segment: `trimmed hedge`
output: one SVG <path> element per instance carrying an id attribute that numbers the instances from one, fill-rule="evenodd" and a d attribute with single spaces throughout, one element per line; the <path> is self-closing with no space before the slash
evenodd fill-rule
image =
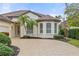
<path id="1" fill-rule="evenodd" d="M 68 37 L 71 38 L 75 39 L 79 39 L 79 29 L 70 29 L 69 32 Z"/>
<path id="2" fill-rule="evenodd" d="M 59 31 L 59 35 L 64 35 L 64 29 L 60 29 Z"/>
<path id="3" fill-rule="evenodd" d="M 14 50 L 11 48 L 1 43 L 0 44 L 0 56 L 10 56 L 14 55 Z"/>
<path id="4" fill-rule="evenodd" d="M 68 32 L 68 37 L 71 38 L 75 39 L 79 39 L 79 29 L 77 28 L 73 29 L 69 29 Z M 64 29 L 60 29 L 59 34 L 59 35 L 63 35 L 64 37 Z"/>
<path id="5" fill-rule="evenodd" d="M 4 33 L 0 33 L 0 43 L 2 43 L 9 46 L 11 45 L 11 39 L 6 35 Z"/>
<path id="6" fill-rule="evenodd" d="M 62 35 L 54 35 L 54 39 L 64 39 L 64 36 Z"/>

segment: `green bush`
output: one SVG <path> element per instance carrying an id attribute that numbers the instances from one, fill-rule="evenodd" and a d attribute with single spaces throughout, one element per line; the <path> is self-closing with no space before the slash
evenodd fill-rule
<path id="1" fill-rule="evenodd" d="M 64 36 L 62 35 L 54 35 L 54 39 L 64 39 Z"/>
<path id="2" fill-rule="evenodd" d="M 64 29 L 60 29 L 59 31 L 59 35 L 64 35 Z"/>
<path id="3" fill-rule="evenodd" d="M 0 43 L 2 43 L 9 46 L 11 45 L 11 39 L 6 35 L 4 33 L 0 33 Z"/>
<path id="4" fill-rule="evenodd" d="M 68 33 L 68 37 L 71 38 L 75 39 L 79 39 L 79 29 L 70 29 Z"/>
<path id="5" fill-rule="evenodd" d="M 1 43 L 0 44 L 0 56 L 12 56 L 14 54 L 14 50 L 11 48 Z"/>
<path id="6" fill-rule="evenodd" d="M 0 32 L 3 33 L 8 36 L 9 36 L 9 33 L 7 32 Z"/>

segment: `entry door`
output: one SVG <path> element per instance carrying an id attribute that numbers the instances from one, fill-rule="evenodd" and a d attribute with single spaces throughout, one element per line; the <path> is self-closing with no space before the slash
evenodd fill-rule
<path id="1" fill-rule="evenodd" d="M 16 37 L 20 36 L 20 26 L 21 25 L 17 24 L 15 26 L 15 35 Z"/>

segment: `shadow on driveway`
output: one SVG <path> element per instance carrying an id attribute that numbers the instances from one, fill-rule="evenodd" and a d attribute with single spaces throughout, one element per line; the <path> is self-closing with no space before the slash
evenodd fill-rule
<path id="1" fill-rule="evenodd" d="M 20 50 L 20 48 L 16 46 L 14 46 L 12 45 L 11 47 L 14 51 L 15 52 L 13 56 L 17 56 L 19 54 Z"/>

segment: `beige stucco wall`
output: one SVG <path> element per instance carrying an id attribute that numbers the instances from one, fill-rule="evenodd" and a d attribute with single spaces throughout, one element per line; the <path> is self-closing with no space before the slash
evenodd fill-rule
<path id="1" fill-rule="evenodd" d="M 16 37 L 15 34 L 15 27 L 14 23 L 11 23 L 10 28 L 10 33 L 11 33 L 10 37 L 12 38 Z"/>
<path id="2" fill-rule="evenodd" d="M 30 13 L 24 14 L 26 15 L 33 19 L 34 20 L 38 19 L 38 16 L 34 14 L 29 12 Z"/>
<path id="3" fill-rule="evenodd" d="M 18 18 L 13 18 L 12 20 L 13 22 L 17 22 L 18 20 Z"/>
<path id="4" fill-rule="evenodd" d="M 38 18 L 38 16 L 34 14 L 29 12 L 30 13 L 24 14 L 26 15 L 33 19 L 33 20 L 37 20 Z M 23 37 L 25 34 L 26 36 L 26 33 L 23 25 L 19 25 L 21 26 L 20 29 L 20 37 Z M 33 34 L 27 34 L 28 36 L 38 37 L 37 36 L 37 27 L 35 25 L 33 29 Z"/>
<path id="5" fill-rule="evenodd" d="M 0 21 L 0 25 L 4 26 L 4 25 L 9 27 L 10 25 L 10 23 L 4 21 Z"/>

